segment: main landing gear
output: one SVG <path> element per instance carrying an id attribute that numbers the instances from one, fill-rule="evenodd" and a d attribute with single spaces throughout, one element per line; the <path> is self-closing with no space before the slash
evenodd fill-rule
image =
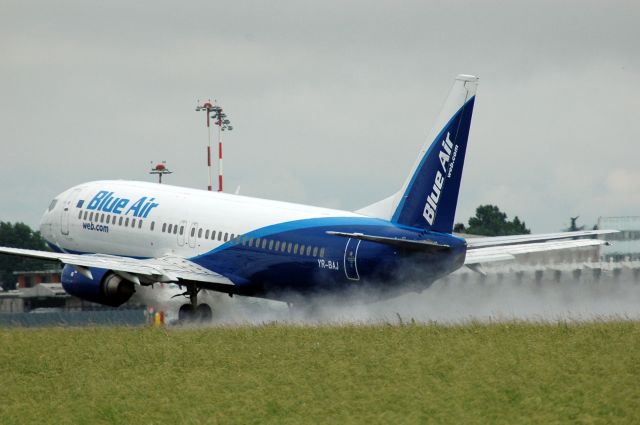
<path id="1" fill-rule="evenodd" d="M 193 323 L 209 323 L 212 319 L 212 308 L 207 304 L 198 304 L 197 300 L 200 289 L 194 284 L 189 283 L 185 284 L 187 291 L 181 295 L 189 298 L 190 303 L 181 306 L 178 313 L 178 320 L 180 324 Z"/>

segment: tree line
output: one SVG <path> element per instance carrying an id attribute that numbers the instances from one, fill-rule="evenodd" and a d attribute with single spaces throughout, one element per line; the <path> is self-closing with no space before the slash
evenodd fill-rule
<path id="1" fill-rule="evenodd" d="M 38 231 L 33 231 L 28 225 L 21 223 L 0 222 L 0 246 L 40 250 L 48 250 L 46 243 Z M 52 262 L 15 256 L 5 255 L 0 255 L 0 284 L 4 290 L 16 289 L 16 278 L 13 274 L 14 271 L 43 270 L 51 269 L 55 266 Z"/>
<path id="2" fill-rule="evenodd" d="M 531 234 L 530 229 L 527 228 L 525 222 L 520 220 L 516 215 L 513 220 L 508 220 L 506 213 L 502 212 L 497 206 L 488 204 L 477 207 L 475 216 L 470 218 L 466 227 L 463 223 L 456 223 L 454 227 L 454 232 L 473 235 L 490 236 L 500 236 L 524 234 Z"/>

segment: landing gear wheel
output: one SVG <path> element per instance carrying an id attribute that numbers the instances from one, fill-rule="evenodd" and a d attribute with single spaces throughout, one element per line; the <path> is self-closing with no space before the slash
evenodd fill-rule
<path id="1" fill-rule="evenodd" d="M 212 310 L 208 304 L 201 304 L 197 306 L 196 311 L 196 316 L 198 320 L 204 323 L 208 323 L 211 322 L 212 318 Z"/>
<path id="2" fill-rule="evenodd" d="M 193 306 L 192 304 L 185 304 L 180 307 L 178 314 L 178 319 L 180 323 L 188 323 L 194 321 L 196 314 L 196 310 Z"/>

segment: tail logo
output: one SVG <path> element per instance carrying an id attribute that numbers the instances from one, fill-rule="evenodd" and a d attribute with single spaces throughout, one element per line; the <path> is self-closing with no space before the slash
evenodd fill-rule
<path id="1" fill-rule="evenodd" d="M 458 145 L 453 146 L 453 144 L 450 139 L 450 133 L 448 132 L 445 139 L 442 142 L 442 147 L 439 153 L 439 159 L 442 167 L 442 171 L 438 170 L 436 172 L 433 185 L 432 190 L 428 197 L 424 207 L 423 216 L 430 225 L 433 225 L 435 218 L 439 200 L 444 185 L 445 175 L 449 178 L 452 174 L 458 149 Z"/>

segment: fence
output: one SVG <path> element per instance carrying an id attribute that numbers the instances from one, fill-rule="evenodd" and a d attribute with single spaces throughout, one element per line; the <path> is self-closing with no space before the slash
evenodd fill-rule
<path id="1" fill-rule="evenodd" d="M 115 310 L 85 311 L 68 311 L 37 313 L 4 313 L 0 314 L 0 327 L 12 326 L 27 327 L 70 326 L 140 326 L 147 323 L 147 319 L 145 315 L 145 310 L 141 309 L 127 310 Z"/>

